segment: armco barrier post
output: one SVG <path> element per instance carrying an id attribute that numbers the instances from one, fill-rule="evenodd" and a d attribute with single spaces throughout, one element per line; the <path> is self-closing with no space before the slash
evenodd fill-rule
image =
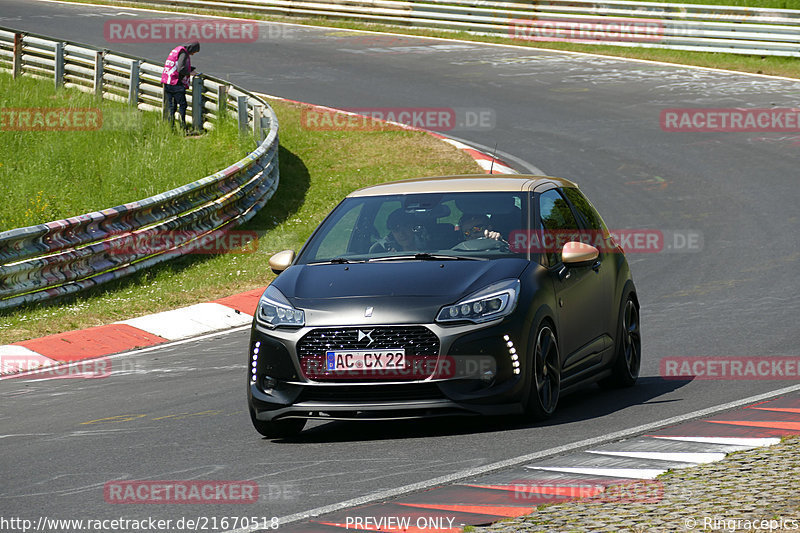
<path id="1" fill-rule="evenodd" d="M 238 125 L 241 133 L 246 133 L 248 129 L 247 96 L 237 96 Z"/>
<path id="2" fill-rule="evenodd" d="M 221 121 L 227 116 L 228 112 L 227 104 L 228 96 L 228 85 L 219 84 L 217 91 L 217 119 Z"/>
<path id="3" fill-rule="evenodd" d="M 131 64 L 130 70 L 128 102 L 131 107 L 138 107 L 140 76 L 140 61 L 134 60 Z"/>
<path id="4" fill-rule="evenodd" d="M 23 44 L 23 40 L 24 34 L 20 33 L 14 33 L 13 57 L 12 68 L 12 75 L 15 80 L 21 74 L 22 70 Z"/>
<path id="5" fill-rule="evenodd" d="M 197 75 L 192 78 L 192 126 L 194 130 L 199 132 L 203 130 L 203 79 L 201 75 Z"/>
<path id="6" fill-rule="evenodd" d="M 54 82 L 57 89 L 63 86 L 64 82 L 64 42 L 56 42 L 54 49 L 55 71 Z"/>
<path id="7" fill-rule="evenodd" d="M 259 144 L 262 140 L 262 118 L 263 106 L 257 105 L 253 105 L 253 135 Z"/>
<path id="8" fill-rule="evenodd" d="M 103 97 L 103 88 L 104 66 L 104 59 L 105 51 L 96 51 L 95 54 L 93 84 L 93 90 L 96 97 L 101 98 Z"/>

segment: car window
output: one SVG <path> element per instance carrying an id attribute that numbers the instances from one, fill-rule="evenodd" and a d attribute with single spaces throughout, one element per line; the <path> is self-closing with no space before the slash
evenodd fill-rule
<path id="1" fill-rule="evenodd" d="M 349 207 L 334 214 L 331 218 L 332 222 L 324 227 L 324 237 L 316 240 L 316 245 L 312 253 L 312 260 L 326 260 L 341 256 L 342 252 L 348 249 L 355 233 L 356 225 L 359 219 L 359 215 L 363 207 L 363 203 L 352 203 Z"/>
<path id="2" fill-rule="evenodd" d="M 589 200 L 576 188 L 567 187 L 563 189 L 563 193 L 576 209 L 583 220 L 583 225 L 586 229 L 599 231 L 603 231 L 606 229 L 601 217 Z"/>
<path id="3" fill-rule="evenodd" d="M 561 261 L 561 246 L 570 240 L 573 233 L 577 235 L 579 227 L 574 215 L 568 203 L 556 188 L 542 193 L 539 197 L 539 212 L 542 225 L 540 239 L 549 265 L 555 265 Z"/>
<path id="4" fill-rule="evenodd" d="M 321 225 L 298 256 L 297 263 L 325 262 L 333 259 L 362 260 L 388 259 L 422 253 L 486 259 L 505 257 L 527 257 L 527 250 L 511 249 L 508 241 L 511 233 L 527 230 L 527 196 L 520 192 L 445 192 L 346 198 Z"/>

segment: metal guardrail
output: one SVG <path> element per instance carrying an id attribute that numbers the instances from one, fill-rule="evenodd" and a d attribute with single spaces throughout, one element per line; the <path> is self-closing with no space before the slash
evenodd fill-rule
<path id="1" fill-rule="evenodd" d="M 138 201 L 66 219 L 0 233 L 0 310 L 79 291 L 132 273 L 186 253 L 250 219 L 275 193 L 279 180 L 278 157 L 278 120 L 272 108 L 256 95 L 223 80 L 209 76 L 196 76 L 187 97 L 192 111 L 186 122 L 210 128 L 223 113 L 235 113 L 241 129 L 251 130 L 259 146 L 244 158 L 225 169 L 184 186 Z M 162 66 L 139 58 L 86 45 L 53 40 L 47 37 L 0 27 L 0 70 L 11 71 L 15 76 L 28 75 L 53 79 L 56 86 L 74 87 L 110 99 L 127 101 L 131 106 L 144 110 L 164 110 L 163 90 L 160 83 Z M 148 246 L 131 246 L 132 242 L 147 242 Z M 164 239 L 165 231 L 176 239 Z"/>
<path id="2" fill-rule="evenodd" d="M 526 2 L 483 0 L 210 0 L 127 0 L 128 4 L 163 5 L 279 15 L 349 19 L 415 27 L 457 30 L 479 34 L 500 35 L 522 40 L 541 41 L 567 41 L 583 43 L 761 55 L 800 56 L 800 10 L 716 6 L 689 4 L 644 2 L 621 0 L 534 0 Z M 106 0 L 107 4 L 114 4 L 116 0 Z"/>

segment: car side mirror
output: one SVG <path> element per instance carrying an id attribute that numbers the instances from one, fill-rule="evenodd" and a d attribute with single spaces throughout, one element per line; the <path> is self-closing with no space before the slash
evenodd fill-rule
<path id="1" fill-rule="evenodd" d="M 270 269 L 275 273 L 278 274 L 284 271 L 291 265 L 295 258 L 296 253 L 292 250 L 285 250 L 275 254 L 270 257 L 269 262 Z"/>
<path id="2" fill-rule="evenodd" d="M 570 241 L 563 246 L 561 255 L 563 263 L 568 266 L 582 266 L 587 265 L 596 260 L 599 255 L 599 250 L 595 247 L 585 243 L 574 241 Z"/>

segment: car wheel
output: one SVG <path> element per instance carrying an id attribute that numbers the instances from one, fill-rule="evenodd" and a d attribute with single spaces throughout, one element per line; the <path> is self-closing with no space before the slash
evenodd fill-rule
<path id="1" fill-rule="evenodd" d="M 633 296 L 629 294 L 624 301 L 619 319 L 619 323 L 616 342 L 616 353 L 611 376 L 601 381 L 600 385 L 606 387 L 629 387 L 635 384 L 638 377 L 641 363 L 641 328 L 638 310 Z"/>
<path id="2" fill-rule="evenodd" d="M 253 425 L 257 432 L 266 437 L 271 438 L 284 438 L 298 435 L 302 430 L 306 423 L 306 419 L 288 419 L 276 421 L 270 421 L 258 420 L 255 416 L 254 410 L 250 409 L 250 415 Z"/>
<path id="3" fill-rule="evenodd" d="M 548 323 L 544 322 L 539 327 L 529 354 L 532 368 L 531 387 L 526 406 L 526 415 L 530 418 L 537 420 L 547 418 L 552 415 L 556 408 L 560 393 L 560 361 L 556 336 L 552 328 Z"/>

